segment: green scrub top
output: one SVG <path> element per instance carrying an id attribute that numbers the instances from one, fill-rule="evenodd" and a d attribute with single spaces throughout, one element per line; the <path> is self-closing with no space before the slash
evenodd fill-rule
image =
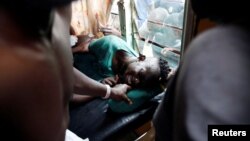
<path id="1" fill-rule="evenodd" d="M 110 36 L 105 36 L 90 43 L 89 47 L 89 51 L 93 56 L 89 60 L 85 58 L 83 61 L 86 63 L 82 66 L 86 69 L 87 67 L 87 73 L 93 73 L 91 74 L 86 74 L 90 76 L 98 76 L 100 76 L 95 78 L 93 77 L 92 78 L 98 81 L 99 81 L 107 77 L 114 76 L 114 74 L 112 70 L 112 60 L 117 50 L 123 50 L 127 52 L 132 56 L 137 57 L 139 56 L 137 52 L 135 51 L 130 47 L 128 45 L 125 41 L 118 37 L 117 36 L 109 35 Z M 133 103 L 132 105 L 128 105 L 127 103 L 110 99 L 108 101 L 109 106 L 111 110 L 118 113 L 122 113 L 131 112 L 133 111 L 149 100 L 156 95 L 163 91 L 163 89 L 159 86 L 161 85 L 158 85 L 152 88 L 139 89 L 134 89 L 130 90 L 127 94 L 130 99 L 131 99 Z M 93 63 L 93 57 L 95 61 Z"/>

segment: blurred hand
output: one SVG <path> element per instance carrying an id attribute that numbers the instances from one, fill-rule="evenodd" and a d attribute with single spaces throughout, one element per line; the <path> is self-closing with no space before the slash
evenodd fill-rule
<path id="1" fill-rule="evenodd" d="M 84 41 L 83 40 L 81 37 L 78 37 L 78 41 L 75 47 L 72 48 L 73 53 L 78 52 L 88 52 L 89 51 L 88 48 L 89 45 L 93 39 L 94 38 L 89 38 Z"/>
<path id="2" fill-rule="evenodd" d="M 101 83 L 111 85 L 109 86 L 113 86 L 117 84 L 118 80 L 119 79 L 117 75 L 116 76 L 108 77 L 102 80 Z"/>
<path id="3" fill-rule="evenodd" d="M 105 36 L 110 35 L 115 35 L 119 37 L 121 37 L 121 32 L 116 29 L 112 27 L 107 26 L 105 27 L 100 27 L 99 31 L 100 30 L 101 33 L 102 31 Z"/>
<path id="4" fill-rule="evenodd" d="M 115 99 L 113 100 L 123 101 L 129 104 L 132 104 L 132 101 L 127 97 L 126 92 L 132 88 L 128 85 L 126 84 L 119 84 L 115 85 L 115 86 L 111 88 L 111 93 L 110 98 Z"/>

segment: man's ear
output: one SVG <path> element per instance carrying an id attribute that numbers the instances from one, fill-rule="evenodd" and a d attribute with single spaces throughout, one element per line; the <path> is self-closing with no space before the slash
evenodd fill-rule
<path id="1" fill-rule="evenodd" d="M 139 58 L 138 56 L 139 61 L 144 61 L 146 58 L 146 56 L 140 53 L 139 54 Z"/>

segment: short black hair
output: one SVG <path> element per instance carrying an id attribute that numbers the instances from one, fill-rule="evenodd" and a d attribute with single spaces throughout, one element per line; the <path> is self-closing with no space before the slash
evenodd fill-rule
<path id="1" fill-rule="evenodd" d="M 3 9 L 9 12 L 13 18 L 25 31 L 29 36 L 36 37 L 43 36 L 44 34 L 48 36 L 50 35 L 52 25 L 53 21 L 53 9 L 56 7 L 62 6 L 70 3 L 73 0 L 1 0 L 0 3 L 0 9 Z"/>
<path id="2" fill-rule="evenodd" d="M 164 83 L 166 83 L 168 79 L 168 76 L 171 71 L 171 69 L 168 63 L 169 62 L 161 58 L 159 58 L 159 62 L 160 72 L 160 81 Z"/>
<path id="3" fill-rule="evenodd" d="M 247 1 L 243 1 L 223 0 L 191 0 L 191 2 L 192 8 L 199 18 L 208 18 L 215 21 L 224 22 L 229 22 L 237 20 L 245 20 L 249 19 L 250 15 L 248 13 L 249 6 L 247 3 Z"/>
<path id="4" fill-rule="evenodd" d="M 29 9 L 34 9 L 32 10 L 39 9 L 50 9 L 61 6 L 68 4 L 75 0 L 1 0 L 0 3 L 0 7 L 12 8 L 13 10 L 17 9 L 19 10 L 24 9 L 22 10 Z M 34 13 L 29 13 L 32 14 Z"/>

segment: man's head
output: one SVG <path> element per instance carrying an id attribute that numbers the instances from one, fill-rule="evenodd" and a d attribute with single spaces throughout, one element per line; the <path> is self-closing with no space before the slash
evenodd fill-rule
<path id="1" fill-rule="evenodd" d="M 161 82 L 166 82 L 168 77 L 168 75 L 171 70 L 169 67 L 168 62 L 162 59 L 156 58 L 157 57 L 152 57 L 150 58 L 145 58 L 141 60 L 135 61 L 129 64 L 128 65 L 126 70 L 125 71 L 123 76 L 124 78 L 125 83 L 126 83 L 133 86 L 148 86 L 160 83 Z"/>
<path id="2" fill-rule="evenodd" d="M 246 2 L 248 1 L 243 1 L 237 2 L 239 1 L 219 0 L 221 1 L 215 0 L 191 0 L 192 7 L 195 13 L 197 14 L 199 18 L 208 18 L 216 21 L 229 22 L 237 20 L 244 20 L 248 17 L 249 19 L 249 15 L 248 13 L 247 15 L 249 6 Z"/>
<path id="3" fill-rule="evenodd" d="M 34 38 L 46 35 L 50 36 L 50 31 L 53 21 L 53 12 L 54 8 L 62 6 L 69 4 L 72 0 L 1 0 L 0 3 L 0 10 L 2 10 L 8 13 L 13 19 L 27 34 L 27 36 L 36 37 Z"/>
<path id="4" fill-rule="evenodd" d="M 12 1 L 8 0 L 1 0 L 0 2 L 1 6 L 4 6 L 10 8 L 10 7 L 22 9 L 26 8 L 35 9 L 41 9 L 54 8 L 58 6 L 62 6 L 67 4 L 72 1 L 74 0 L 10 0 Z"/>

